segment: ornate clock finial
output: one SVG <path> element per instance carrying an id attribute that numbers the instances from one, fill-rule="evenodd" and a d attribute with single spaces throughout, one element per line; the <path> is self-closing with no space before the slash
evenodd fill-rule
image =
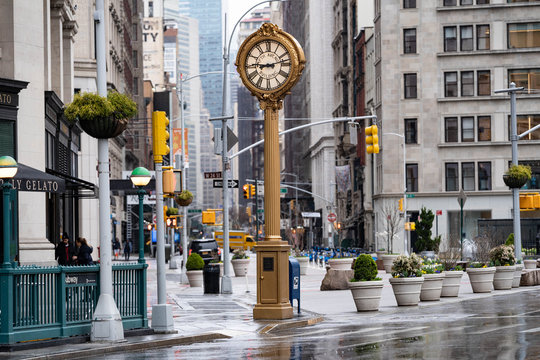
<path id="1" fill-rule="evenodd" d="M 258 31 L 258 33 L 262 36 L 276 36 L 280 29 L 277 25 L 270 23 L 263 23 Z"/>

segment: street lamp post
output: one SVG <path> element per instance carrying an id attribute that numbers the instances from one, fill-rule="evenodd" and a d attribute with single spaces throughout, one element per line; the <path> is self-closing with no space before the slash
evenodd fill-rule
<path id="1" fill-rule="evenodd" d="M 12 185 L 9 180 L 13 178 L 16 175 L 18 168 L 17 162 L 10 156 L 2 156 L 0 159 L 0 177 L 3 181 L 2 187 L 3 197 L 3 251 L 2 268 L 10 268 L 11 266 L 10 252 L 11 228 L 11 193 Z"/>
<path id="2" fill-rule="evenodd" d="M 142 188 L 148 184 L 151 178 L 150 172 L 144 167 L 138 167 L 132 171 L 130 178 L 134 186 L 139 187 L 137 192 L 139 201 L 139 256 L 138 263 L 145 263 L 144 254 L 144 231 L 143 208 L 144 204 L 143 202 L 146 191 Z"/>

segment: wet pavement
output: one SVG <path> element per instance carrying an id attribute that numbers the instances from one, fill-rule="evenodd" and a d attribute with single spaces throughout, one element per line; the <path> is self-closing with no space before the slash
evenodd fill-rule
<path id="1" fill-rule="evenodd" d="M 255 321 L 252 316 L 252 307 L 256 303 L 255 260 L 252 256 L 247 278 L 233 278 L 233 295 L 203 294 L 203 288 L 191 288 L 180 283 L 180 269 L 167 269 L 167 300 L 173 308 L 174 326 L 178 334 L 160 335 L 126 336 L 126 341 L 116 344 L 81 343 L 5 354 L 0 353 L 0 358 L 27 359 L 65 358 L 110 359 L 241 359 L 260 358 L 283 359 L 443 359 L 465 358 L 486 359 L 521 359 L 540 358 L 540 340 L 536 340 L 540 332 L 540 287 L 526 287 L 487 294 L 473 294 L 467 275 L 463 276 L 459 298 L 445 298 L 438 302 L 422 302 L 416 307 L 397 307 L 388 279 L 388 274 L 379 274 L 386 280 L 379 312 L 357 313 L 349 290 L 320 292 L 319 287 L 326 270 L 312 265 L 301 279 L 301 315 L 295 310 L 293 319 L 281 321 Z M 148 308 L 150 325 L 152 304 L 157 300 L 155 261 L 148 258 Z"/>

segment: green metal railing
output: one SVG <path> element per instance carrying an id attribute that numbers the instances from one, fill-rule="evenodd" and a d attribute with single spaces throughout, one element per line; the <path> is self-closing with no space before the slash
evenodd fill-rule
<path id="1" fill-rule="evenodd" d="M 21 341 L 45 339 L 89 334 L 94 311 L 99 297 L 99 264 L 88 266 L 67 266 L 47 267 L 29 266 L 0 268 L 0 288 L 3 292 L 0 296 L 0 344 L 10 344 Z M 113 295 L 122 318 L 124 329 L 148 328 L 146 296 L 146 264 L 128 263 L 113 266 Z"/>

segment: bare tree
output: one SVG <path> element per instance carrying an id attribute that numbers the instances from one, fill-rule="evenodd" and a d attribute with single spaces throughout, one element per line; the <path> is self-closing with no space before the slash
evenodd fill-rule
<path id="1" fill-rule="evenodd" d="M 387 249 L 388 253 L 393 253 L 393 241 L 394 237 L 397 233 L 400 226 L 403 218 L 401 213 L 398 207 L 395 202 L 387 202 L 384 206 L 382 213 L 385 223 L 387 235 Z"/>
<path id="2" fill-rule="evenodd" d="M 497 239 L 501 237 L 497 235 L 497 230 L 493 227 L 486 227 L 479 236 L 475 237 L 474 242 L 476 246 L 476 252 L 474 257 L 476 261 L 481 262 L 489 262 L 489 253 L 491 249 L 501 244 L 500 240 Z"/>

